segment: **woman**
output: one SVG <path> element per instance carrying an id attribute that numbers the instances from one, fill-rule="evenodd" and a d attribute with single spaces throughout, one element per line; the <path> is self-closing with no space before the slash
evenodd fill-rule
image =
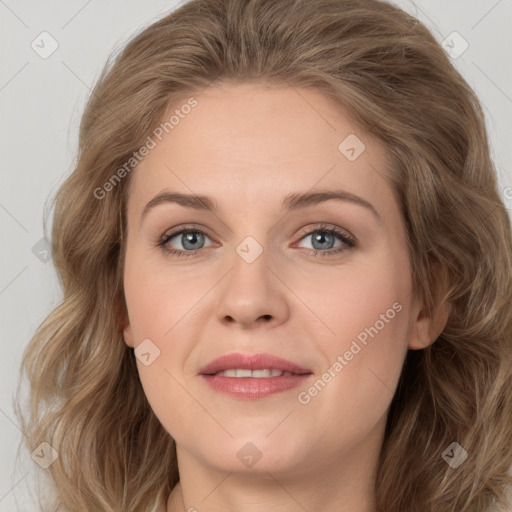
<path id="1" fill-rule="evenodd" d="M 54 490 L 54 509 L 74 511 L 278 510 L 480 512 L 492 506 L 506 510 L 512 460 L 512 251 L 510 222 L 500 197 L 479 101 L 426 28 L 401 10 L 379 0 L 218 0 L 192 0 L 143 31 L 103 71 L 83 114 L 77 167 L 56 195 L 52 243 L 65 298 L 36 331 L 21 365 L 31 384 L 31 408 L 22 420 L 30 451 L 46 442 L 57 454 L 46 473 Z"/>

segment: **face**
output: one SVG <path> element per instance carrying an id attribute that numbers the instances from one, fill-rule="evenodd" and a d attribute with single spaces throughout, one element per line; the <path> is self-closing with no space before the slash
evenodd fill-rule
<path id="1" fill-rule="evenodd" d="M 311 90 L 266 87 L 260 84 L 225 84 L 195 97 L 197 104 L 158 142 L 133 173 L 127 208 L 127 238 L 124 287 L 128 315 L 123 329 L 126 343 L 136 349 L 138 370 L 147 398 L 159 420 L 176 441 L 180 457 L 224 471 L 270 471 L 289 475 L 377 452 L 382 440 L 386 416 L 408 348 L 420 348 L 429 343 L 427 323 L 412 292 L 411 269 L 399 206 L 386 179 L 387 150 L 359 128 L 321 94 Z M 235 353 L 242 358 L 218 365 L 215 370 L 253 367 L 283 370 L 286 365 L 271 359 L 250 359 L 256 354 L 269 354 L 295 365 L 293 374 L 269 377 L 268 373 L 204 375 L 204 368 L 218 357 Z M 147 205 L 161 193 L 209 196 L 210 210 L 206 201 L 171 201 L 171 195 Z"/>

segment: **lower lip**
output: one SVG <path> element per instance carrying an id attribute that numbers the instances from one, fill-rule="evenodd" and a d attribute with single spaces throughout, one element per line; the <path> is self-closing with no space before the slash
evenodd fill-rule
<path id="1" fill-rule="evenodd" d="M 227 394 L 236 397 L 250 399 L 257 399 L 266 397 L 276 393 L 283 392 L 294 388 L 304 383 L 313 374 L 300 374 L 300 375 L 256 378 L 248 377 L 243 378 L 214 375 L 201 375 L 213 390 Z"/>

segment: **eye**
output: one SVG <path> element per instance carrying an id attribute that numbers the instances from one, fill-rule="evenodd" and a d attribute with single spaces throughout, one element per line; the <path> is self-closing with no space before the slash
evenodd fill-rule
<path id="1" fill-rule="evenodd" d="M 165 253 L 175 255 L 179 257 L 186 257 L 194 255 L 203 248 L 205 237 L 209 238 L 206 232 L 200 229 L 193 227 L 186 227 L 184 228 L 165 235 L 157 244 Z M 170 242 L 176 238 L 178 244 L 183 247 L 178 249 L 170 247 Z"/>
<path id="2" fill-rule="evenodd" d="M 331 256 L 354 247 L 356 246 L 355 239 L 349 234 L 336 227 L 332 227 L 326 224 L 322 224 L 314 229 L 310 229 L 306 234 L 302 236 L 300 240 L 304 240 L 310 238 L 312 246 L 311 250 L 313 251 L 314 256 L 320 255 L 323 256 Z M 341 245 L 336 248 L 334 246 L 336 239 L 342 241 Z"/>

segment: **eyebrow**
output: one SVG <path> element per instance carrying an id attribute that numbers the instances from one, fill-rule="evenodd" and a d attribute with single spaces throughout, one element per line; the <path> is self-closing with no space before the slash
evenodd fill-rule
<path id="1" fill-rule="evenodd" d="M 282 207 L 289 211 L 299 210 L 309 207 L 331 200 L 337 200 L 346 201 L 363 207 L 367 209 L 380 221 L 381 217 L 372 204 L 366 200 L 358 196 L 343 190 L 324 190 L 324 191 L 300 193 L 293 193 L 288 195 L 284 198 Z M 141 215 L 141 222 L 150 210 L 161 204 L 172 203 L 178 204 L 184 207 L 202 211 L 218 212 L 218 205 L 214 198 L 206 195 L 190 194 L 180 193 L 165 190 L 158 194 L 146 204 Z"/>

